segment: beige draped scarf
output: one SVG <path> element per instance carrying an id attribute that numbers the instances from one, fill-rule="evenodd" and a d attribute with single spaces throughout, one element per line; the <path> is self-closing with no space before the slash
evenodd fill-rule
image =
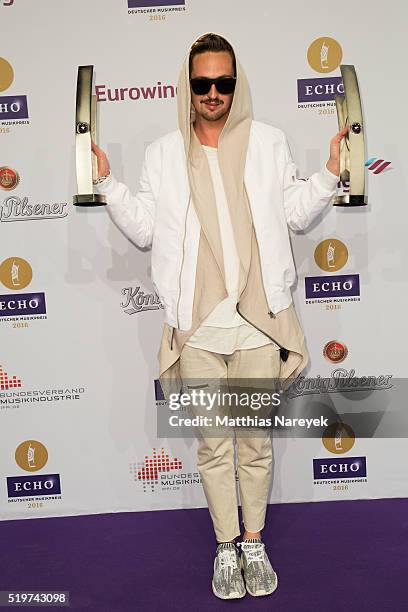
<path id="1" fill-rule="evenodd" d="M 258 246 L 252 222 L 251 211 L 244 183 L 245 162 L 252 119 L 252 109 L 248 83 L 240 62 L 236 56 L 237 76 L 235 92 L 228 118 L 220 135 L 218 145 L 218 158 L 240 262 L 239 293 L 239 311 L 247 320 L 288 350 L 287 361 L 281 361 L 281 378 L 288 381 L 284 384 L 285 389 L 309 362 L 303 334 L 293 304 L 272 318 L 268 314 L 269 310 L 262 281 Z M 192 327 L 187 331 L 174 329 L 165 324 L 159 353 L 160 379 L 166 398 L 170 392 L 177 392 L 181 384 L 178 359 L 184 344 L 218 303 L 227 296 L 225 285 L 223 253 L 214 191 L 207 158 L 193 128 L 194 110 L 191 104 L 189 77 L 189 53 L 181 69 L 177 92 L 179 129 L 183 135 L 188 175 L 192 199 L 201 227 L 194 296 Z"/>

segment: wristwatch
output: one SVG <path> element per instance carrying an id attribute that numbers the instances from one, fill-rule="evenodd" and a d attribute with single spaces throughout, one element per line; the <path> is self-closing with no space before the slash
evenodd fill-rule
<path id="1" fill-rule="evenodd" d="M 97 179 L 93 180 L 93 184 L 96 185 L 102 183 L 105 179 L 109 177 L 111 173 L 110 169 L 108 173 L 109 174 L 100 177 Z"/>

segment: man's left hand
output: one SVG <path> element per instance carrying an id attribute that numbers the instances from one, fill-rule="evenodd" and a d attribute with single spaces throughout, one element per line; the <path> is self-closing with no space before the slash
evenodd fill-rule
<path id="1" fill-rule="evenodd" d="M 330 158 L 326 164 L 326 168 L 335 175 L 339 176 L 340 172 L 340 144 L 343 139 L 349 130 L 349 126 L 347 125 L 333 137 L 330 142 Z"/>

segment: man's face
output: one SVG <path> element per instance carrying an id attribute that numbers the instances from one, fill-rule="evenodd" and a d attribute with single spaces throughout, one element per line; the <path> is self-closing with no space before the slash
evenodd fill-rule
<path id="1" fill-rule="evenodd" d="M 190 77 L 195 78 L 200 77 L 213 78 L 230 76 L 234 76 L 233 61 L 229 52 L 207 52 L 196 55 L 193 59 L 192 70 Z M 232 102 L 234 93 L 223 95 L 217 91 L 215 84 L 212 84 L 210 91 L 204 95 L 198 95 L 191 91 L 191 95 L 192 103 L 196 111 L 196 115 L 207 121 L 216 121 L 227 115 L 230 109 Z"/>

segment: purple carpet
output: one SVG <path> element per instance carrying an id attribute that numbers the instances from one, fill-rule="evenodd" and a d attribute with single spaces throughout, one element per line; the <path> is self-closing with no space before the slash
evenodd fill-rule
<path id="1" fill-rule="evenodd" d="M 1 559 L 0 570 L 0 590 L 62 590 L 70 592 L 71 608 L 96 611 L 164 611 L 193 609 L 198 611 L 231 610 L 272 610 L 278 612 L 321 612 L 400 611 L 408 609 L 406 598 L 408 579 L 408 499 L 384 499 L 378 500 L 325 502 L 271 505 L 268 509 L 268 529 L 263 533 L 268 552 L 279 579 L 278 589 L 270 596 L 254 598 L 247 594 L 242 600 L 222 601 L 214 597 L 210 586 L 215 543 L 207 509 L 107 514 L 0 522 Z"/>

